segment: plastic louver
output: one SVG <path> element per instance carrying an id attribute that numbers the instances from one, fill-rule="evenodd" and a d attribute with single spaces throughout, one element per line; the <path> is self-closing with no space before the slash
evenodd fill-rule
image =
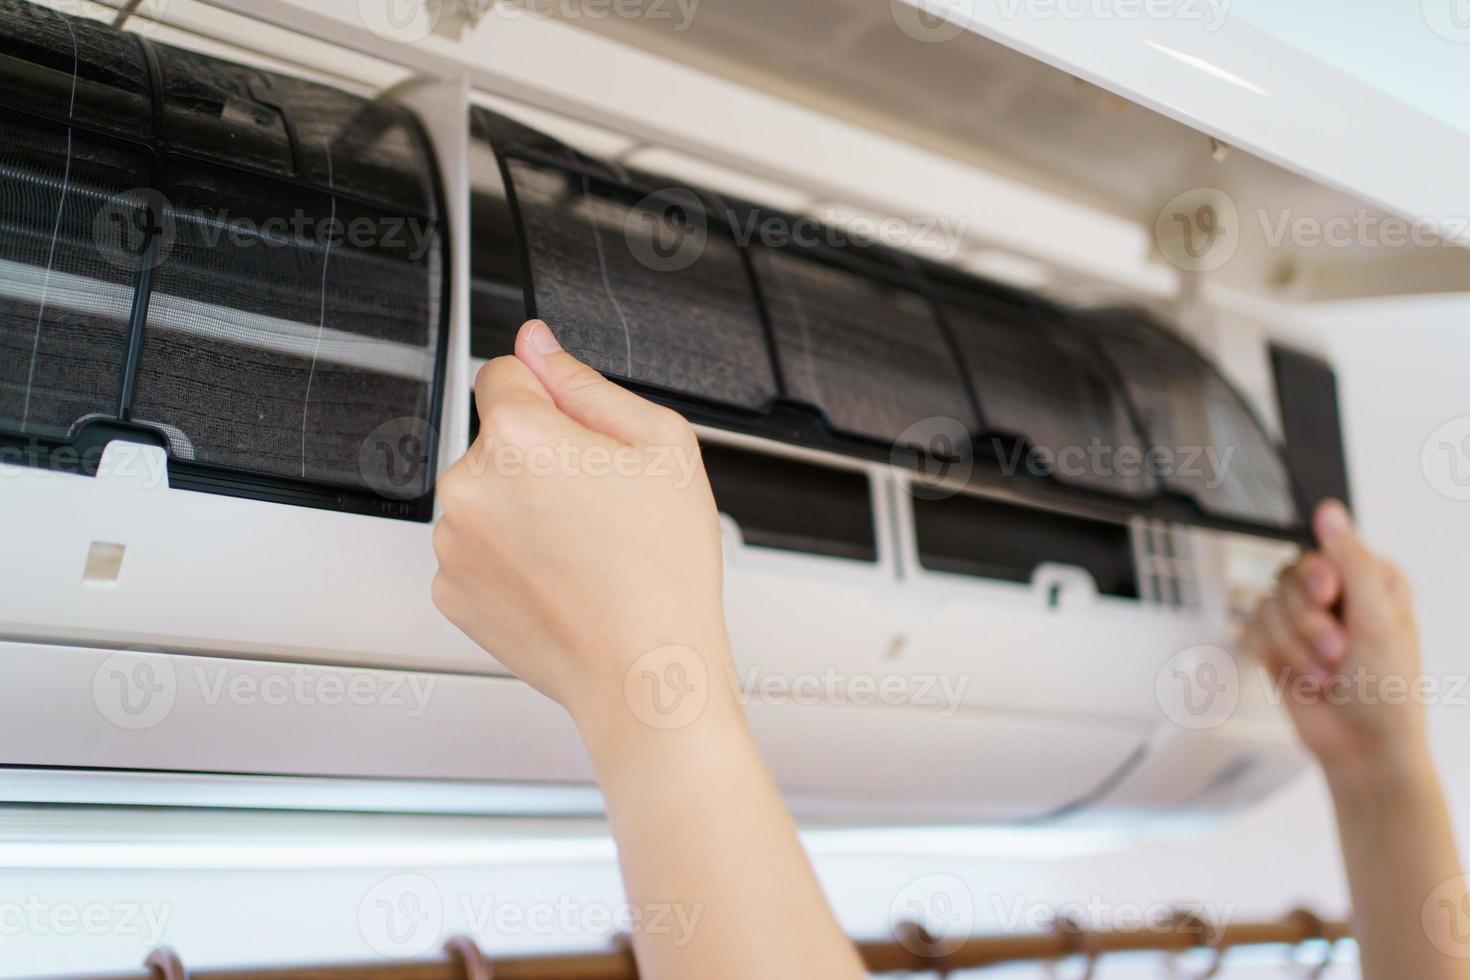
<path id="1" fill-rule="evenodd" d="M 472 130 L 475 354 L 507 354 L 516 327 L 528 313 L 550 320 L 569 348 L 606 373 L 682 410 L 698 422 L 851 455 L 930 466 L 945 461 L 946 441 L 931 439 L 935 432 L 969 438 L 976 451 L 972 478 L 1109 522 L 1137 515 L 1295 539 L 1305 534 L 1283 456 L 1229 383 L 1191 346 L 1132 312 L 1079 310 L 846 236 L 814 221 L 720 198 L 700 188 L 595 160 L 519 123 L 476 109 Z M 773 241 L 758 232 L 769 221 L 819 230 L 817 239 Z M 701 246 L 685 252 L 680 244 L 692 227 Z"/>
<path id="2" fill-rule="evenodd" d="M 57 446 L 90 447 L 125 430 L 168 447 L 174 486 L 394 517 L 428 519 L 448 312 L 445 300 L 447 253 L 435 163 L 418 122 L 402 107 L 162 45 L 15 0 L 0 0 L 0 100 L 13 110 L 0 133 L 0 307 L 0 439 L 27 446 L 30 462 L 57 467 Z"/>

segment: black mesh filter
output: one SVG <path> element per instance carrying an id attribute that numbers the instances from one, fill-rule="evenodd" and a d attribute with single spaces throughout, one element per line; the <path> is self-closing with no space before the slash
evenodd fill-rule
<path id="1" fill-rule="evenodd" d="M 823 262 L 804 251 L 760 247 L 750 250 L 775 337 L 788 396 L 821 409 L 836 430 L 893 444 L 914 424 L 935 417 L 953 418 L 971 433 L 979 429 L 964 384 L 928 299 L 917 292 Z"/>
<path id="2" fill-rule="evenodd" d="M 1156 465 L 1167 488 L 1192 496 L 1206 513 L 1223 518 L 1286 528 L 1301 522 L 1283 457 L 1239 395 L 1195 349 L 1144 314 L 1128 310 L 1109 310 L 1089 317 L 1100 331 L 1105 350 L 1121 374 L 1156 458 Z"/>
<path id="3" fill-rule="evenodd" d="M 115 415 L 119 406 L 138 258 L 128 245 L 142 242 L 137 231 L 146 225 L 145 197 L 124 193 L 147 182 L 148 166 L 144 155 L 47 125 L 14 119 L 0 120 L 0 429 L 27 435 L 65 438 L 84 418 Z"/>
<path id="4" fill-rule="evenodd" d="M 443 369 L 447 256 L 435 164 L 418 123 L 405 109 L 113 32 L 99 24 L 0 0 L 0 102 L 24 103 L 0 127 L 0 449 L 29 439 L 36 464 L 62 468 L 58 447 L 91 449 L 119 435 L 167 443 L 173 486 L 427 520 Z"/>
<path id="5" fill-rule="evenodd" d="M 745 409 L 761 410 L 775 397 L 776 385 L 756 300 L 735 241 L 706 219 L 703 207 L 689 191 L 645 196 L 571 171 L 510 159 L 507 163 L 530 261 L 536 314 L 553 324 L 565 348 L 606 374 Z"/>
<path id="6" fill-rule="evenodd" d="M 1038 300 L 999 293 L 989 296 L 977 290 L 963 301 L 945 302 L 942 308 L 976 392 L 988 431 L 1018 438 L 1041 452 L 1058 482 L 1130 497 L 1147 497 L 1159 492 L 1159 484 L 1144 466 L 1144 442 L 1131 418 L 1125 397 L 1087 340 L 1062 309 Z M 1015 461 L 1004 447 L 1000 453 L 1004 465 Z"/>
<path id="7" fill-rule="evenodd" d="M 290 136 L 272 84 L 263 72 L 166 45 L 156 45 L 164 102 L 163 133 L 173 146 L 208 158 L 281 175 L 293 175 L 295 168 Z"/>
<path id="8" fill-rule="evenodd" d="M 93 21 L 69 17 L 20 0 L 0 0 L 0 104 L 60 121 L 68 120 L 127 136 L 145 138 L 152 135 L 151 82 L 142 49 L 135 37 L 110 30 Z"/>
<path id="9" fill-rule="evenodd" d="M 330 187 L 404 213 L 437 215 L 436 188 L 416 119 L 402 106 L 381 102 L 370 102 L 326 86 L 284 76 L 272 77 L 274 97 L 294 125 L 303 175 L 320 186 Z"/>
<path id="10" fill-rule="evenodd" d="M 139 364 L 132 417 L 167 430 L 176 456 L 198 462 L 339 485 L 381 487 L 391 460 L 363 449 L 377 427 L 399 420 L 404 430 L 428 431 L 438 351 L 440 245 L 430 225 L 420 221 L 421 240 L 404 228 L 405 222 L 328 195 L 246 177 L 221 169 L 198 166 L 166 186 L 173 243 L 156 272 Z M 400 488 L 406 496 L 426 492 L 428 474 L 420 472 L 417 484 Z"/>

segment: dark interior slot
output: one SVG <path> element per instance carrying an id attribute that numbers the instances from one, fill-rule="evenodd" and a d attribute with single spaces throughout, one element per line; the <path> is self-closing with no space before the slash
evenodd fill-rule
<path id="1" fill-rule="evenodd" d="M 1125 525 L 1087 519 L 969 495 L 958 495 L 940 499 L 914 498 L 914 520 L 921 565 L 932 570 L 1021 583 L 1030 582 L 1040 564 L 1050 563 L 1081 567 L 1092 576 L 1100 594 L 1138 599 L 1139 585 L 1129 529 Z"/>
<path id="2" fill-rule="evenodd" d="M 513 353 L 515 334 L 526 319 L 526 305 L 522 281 L 519 249 L 509 205 L 504 196 L 478 191 L 472 192 L 470 200 L 472 236 L 471 241 L 471 354 L 475 357 L 488 359 Z"/>
<path id="3" fill-rule="evenodd" d="M 1312 509 L 1329 497 L 1351 503 L 1344 433 L 1340 412 L 1336 375 L 1327 363 L 1309 354 L 1272 344 L 1271 356 L 1286 445 L 1286 456 L 1306 506 Z"/>
<path id="4" fill-rule="evenodd" d="M 719 510 L 737 522 L 747 545 L 874 562 L 877 557 L 871 486 L 866 474 L 715 444 L 704 444 L 701 450 Z"/>

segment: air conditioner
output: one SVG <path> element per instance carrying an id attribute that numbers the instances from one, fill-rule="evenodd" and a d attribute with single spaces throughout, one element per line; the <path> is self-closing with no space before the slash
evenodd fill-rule
<path id="1" fill-rule="evenodd" d="M 625 385 L 681 410 L 696 423 L 725 527 L 729 619 L 750 716 L 776 775 L 801 818 L 815 822 L 1120 822 L 1131 827 L 1227 812 L 1284 786 L 1303 764 L 1257 670 L 1227 652 L 1239 612 L 1304 540 L 1311 500 L 1347 491 L 1331 369 L 1315 358 L 1278 346 L 1274 372 L 1247 398 L 1185 331 L 1138 307 L 1064 301 L 879 244 L 833 247 L 841 229 L 591 152 L 540 128 L 546 113 L 491 104 L 454 65 L 373 96 L 198 52 L 14 0 L 0 0 L 0 224 L 0 522 L 7 545 L 0 557 L 0 799 L 554 814 L 598 812 L 591 771 L 568 719 L 442 620 L 429 602 L 434 477 L 471 439 L 473 366 L 500 353 L 528 313 L 548 318 L 568 347 Z M 424 52 L 265 3 L 277 20 L 423 71 Z M 1234 674 L 1223 714 L 1179 702 L 1200 667 Z M 812 228 L 816 241 L 771 243 L 741 234 L 768 221 Z M 1246 360 L 1267 364 L 1264 334 L 1246 339 Z"/>

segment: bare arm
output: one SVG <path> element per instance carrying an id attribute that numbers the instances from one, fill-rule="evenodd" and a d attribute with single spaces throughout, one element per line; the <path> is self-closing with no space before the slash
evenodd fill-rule
<path id="1" fill-rule="evenodd" d="M 1322 764 L 1334 801 L 1354 906 L 1364 980 L 1470 980 L 1470 908 L 1449 815 L 1427 745 L 1420 681 L 1419 644 L 1408 585 L 1401 572 L 1372 553 L 1359 539 L 1343 506 L 1328 502 L 1316 514 L 1315 527 L 1321 548 L 1283 573 L 1277 595 L 1262 604 L 1247 627 L 1246 639 L 1272 670 L 1287 675 L 1287 706 L 1300 735 Z"/>
<path id="2" fill-rule="evenodd" d="M 749 733 L 734 687 L 723 613 L 721 544 L 717 513 L 692 430 L 683 419 L 614 385 L 560 349 L 546 325 L 533 321 L 519 332 L 515 357 L 500 357 L 483 368 L 475 383 L 482 424 L 480 438 L 438 487 L 445 513 L 434 533 L 440 571 L 434 582 L 434 601 L 447 617 L 523 679 L 567 707 L 587 743 L 609 810 L 630 903 L 641 916 L 633 935 L 641 973 L 652 980 L 684 978 L 858 978 L 864 974 L 855 950 L 838 928 L 797 838 L 795 826 Z"/>

